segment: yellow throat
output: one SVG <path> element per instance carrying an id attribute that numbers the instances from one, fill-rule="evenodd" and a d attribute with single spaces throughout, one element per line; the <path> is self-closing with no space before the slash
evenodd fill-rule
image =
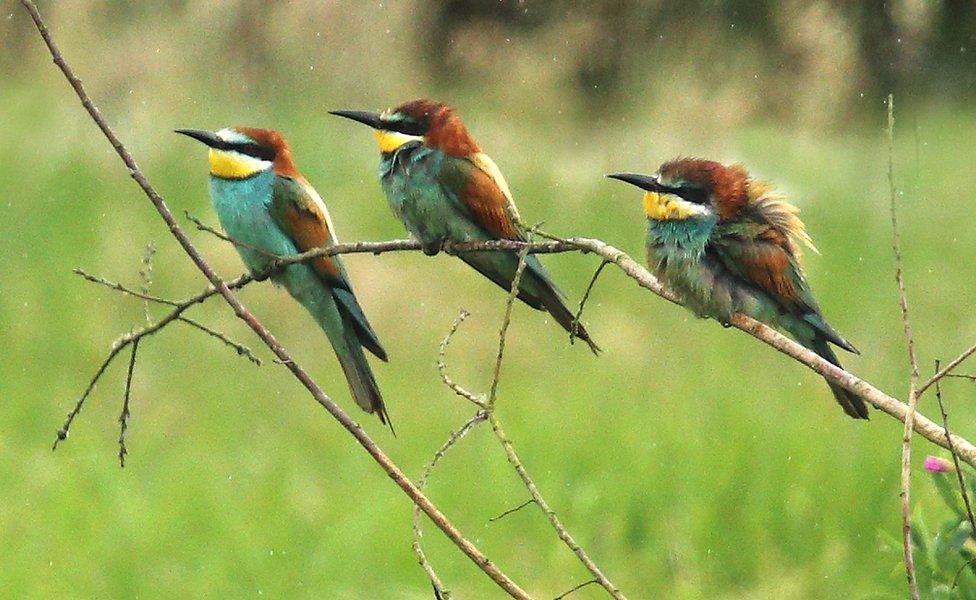
<path id="1" fill-rule="evenodd" d="M 393 152 L 406 143 L 413 141 L 421 141 L 424 139 L 420 136 L 415 136 L 393 131 L 389 131 L 378 129 L 374 129 L 374 133 L 381 153 L 385 154 Z"/>
<path id="2" fill-rule="evenodd" d="M 225 179 L 244 179 L 252 176 L 259 172 L 267 169 L 271 166 L 271 162 L 232 151 L 227 151 L 211 148 L 208 155 L 211 175 Z"/>
<path id="3" fill-rule="evenodd" d="M 668 220 L 683 220 L 704 214 L 706 210 L 702 207 L 688 202 L 674 195 L 648 191 L 643 195 L 643 208 L 647 218 L 663 221 Z"/>

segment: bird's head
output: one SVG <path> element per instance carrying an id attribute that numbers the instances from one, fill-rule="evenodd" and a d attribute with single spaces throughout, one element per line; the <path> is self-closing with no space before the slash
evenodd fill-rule
<path id="1" fill-rule="evenodd" d="M 748 200 L 750 181 L 748 173 L 739 165 L 727 166 L 714 161 L 690 158 L 678 158 L 661 165 L 657 174 L 651 176 L 628 173 L 617 173 L 606 176 L 630 183 L 645 190 L 643 201 L 646 217 L 657 220 L 678 220 L 713 215 L 721 220 L 731 218 Z"/>
<path id="2" fill-rule="evenodd" d="M 391 154 L 407 143 L 418 142 L 429 147 L 438 149 L 451 156 L 467 156 L 480 152 L 480 148 L 467 131 L 455 109 L 445 104 L 428 100 L 421 99 L 408 102 L 380 113 L 343 110 L 330 112 L 331 114 L 347 118 L 372 127 L 382 154 Z"/>
<path id="3" fill-rule="evenodd" d="M 246 179 L 263 172 L 274 169 L 276 173 L 290 175 L 295 171 L 287 141 L 276 131 L 245 127 L 233 127 L 211 132 L 203 130 L 183 129 L 176 130 L 177 133 L 196 139 L 209 147 L 210 174 L 222 179 Z"/>

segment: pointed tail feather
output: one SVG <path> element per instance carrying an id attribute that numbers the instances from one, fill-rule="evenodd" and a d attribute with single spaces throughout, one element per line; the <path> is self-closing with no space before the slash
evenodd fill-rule
<path id="1" fill-rule="evenodd" d="M 375 413 L 383 424 L 388 425 L 395 434 L 392 423 L 389 419 L 383 399 L 353 325 L 346 317 L 343 335 L 345 342 L 345 347 L 342 351 L 335 345 L 336 354 L 347 380 L 353 398 L 360 407 L 367 413 Z"/>
<path id="2" fill-rule="evenodd" d="M 347 380 L 353 399 L 366 413 L 375 413 L 383 424 L 389 425 L 392 432 L 393 426 L 389 420 L 381 394 L 364 352 L 363 325 L 355 321 L 355 315 L 350 314 L 348 303 L 342 304 L 342 300 L 334 295 L 335 290 L 330 290 L 308 270 L 288 269 L 289 278 L 283 280 L 290 293 L 310 312 L 329 340 Z M 365 345 L 374 345 L 382 352 L 381 358 L 386 358 L 376 339 L 376 344 L 369 344 L 368 338 Z"/>
<path id="3" fill-rule="evenodd" d="M 833 382 L 827 381 L 828 384 L 836 400 L 848 416 L 857 419 L 869 419 L 867 404 L 863 400 Z M 812 350 L 824 359 L 838 367 L 843 368 L 840 364 L 838 359 L 825 338 L 818 336 L 809 347 Z"/>

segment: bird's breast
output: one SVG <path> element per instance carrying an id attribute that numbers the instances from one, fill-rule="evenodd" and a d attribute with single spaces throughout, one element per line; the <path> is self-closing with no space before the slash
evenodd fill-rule
<path id="1" fill-rule="evenodd" d="M 270 259 L 261 252 L 277 255 L 287 255 L 297 252 L 293 243 L 280 229 L 271 218 L 269 208 L 272 198 L 273 175 L 260 174 L 245 180 L 227 180 L 211 176 L 210 185 L 210 193 L 213 205 L 222 227 L 229 237 L 261 251 L 256 251 L 243 246 L 236 248 L 249 269 L 256 272 L 264 270 L 270 263 Z"/>

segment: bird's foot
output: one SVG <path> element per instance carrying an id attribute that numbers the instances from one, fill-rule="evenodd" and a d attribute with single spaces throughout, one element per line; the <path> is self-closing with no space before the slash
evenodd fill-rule
<path id="1" fill-rule="evenodd" d="M 421 247 L 424 254 L 428 256 L 435 256 L 439 253 L 444 249 L 444 240 L 438 240 L 433 242 L 421 242 Z"/>

